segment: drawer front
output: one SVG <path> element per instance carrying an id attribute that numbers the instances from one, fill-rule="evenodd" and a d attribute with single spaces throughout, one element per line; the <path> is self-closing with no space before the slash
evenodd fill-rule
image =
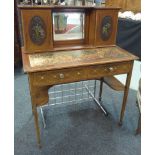
<path id="1" fill-rule="evenodd" d="M 132 67 L 131 63 L 124 63 L 118 64 L 119 63 L 115 64 L 103 65 L 94 66 L 90 67 L 88 74 L 88 79 L 95 78 L 99 78 L 105 76 L 109 76 L 114 75 L 128 73 L 132 68 L 130 67 Z"/>
<path id="2" fill-rule="evenodd" d="M 84 67 L 79 68 L 65 69 L 54 71 L 50 71 L 33 73 L 32 75 L 33 84 L 41 86 L 42 85 L 52 85 L 66 83 L 78 81 L 90 79 L 96 79 L 106 76 L 114 75 L 126 73 L 130 71 L 132 66 L 131 63 L 120 63 L 122 64 L 117 63 L 116 64 L 100 65 Z"/>
<path id="3" fill-rule="evenodd" d="M 64 83 L 78 81 L 83 80 L 87 78 L 87 75 L 84 69 L 65 69 L 61 70 L 53 71 L 42 72 L 34 73 L 33 76 L 33 84 L 36 85 L 51 85 Z"/>

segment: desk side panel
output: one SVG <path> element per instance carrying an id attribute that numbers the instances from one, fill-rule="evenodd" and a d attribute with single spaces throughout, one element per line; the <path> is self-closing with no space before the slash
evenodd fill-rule
<path id="1" fill-rule="evenodd" d="M 35 106 L 40 106 L 48 103 L 49 100 L 48 89 L 53 86 L 50 85 L 50 86 L 45 85 L 47 86 L 38 86 L 34 85 L 34 75 L 30 73 L 28 73 L 29 82 L 29 86 L 31 98 L 32 108 L 35 104 Z"/>

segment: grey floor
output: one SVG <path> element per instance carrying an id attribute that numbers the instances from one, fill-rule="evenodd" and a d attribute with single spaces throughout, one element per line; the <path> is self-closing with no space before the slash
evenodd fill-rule
<path id="1" fill-rule="evenodd" d="M 124 123 L 122 127 L 118 127 L 119 114 L 123 96 L 122 92 L 118 92 L 111 90 L 108 86 L 104 85 L 103 100 L 105 106 L 110 113 L 109 117 L 105 117 L 104 115 L 94 102 L 87 102 L 78 104 L 68 105 L 54 106 L 48 110 L 46 107 L 45 111 L 47 124 L 47 128 L 43 130 L 43 126 L 40 118 L 40 122 L 42 145 L 42 149 L 38 149 L 36 141 L 36 138 L 34 126 L 34 122 L 31 111 L 31 105 L 29 92 L 27 75 L 22 73 L 20 70 L 15 70 L 15 102 L 14 100 L 15 105 L 14 109 L 15 113 L 14 118 L 15 123 L 14 128 L 15 155 L 141 155 L 141 135 L 135 136 L 135 130 L 137 126 L 138 116 L 138 110 L 136 104 L 136 90 L 130 89 L 126 111 L 124 119 Z"/>

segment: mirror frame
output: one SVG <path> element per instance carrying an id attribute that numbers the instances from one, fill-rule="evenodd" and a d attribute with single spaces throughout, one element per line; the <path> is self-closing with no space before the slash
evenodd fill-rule
<path id="1" fill-rule="evenodd" d="M 87 15 L 87 11 L 84 9 L 60 9 L 62 10 L 58 9 L 53 9 L 51 13 L 52 17 L 52 34 L 53 32 L 53 13 L 59 13 L 57 12 L 61 13 L 59 12 L 64 13 L 68 13 L 72 12 L 77 13 L 75 12 L 80 13 L 84 13 L 84 18 L 85 16 L 84 21 L 84 38 L 82 39 L 66 40 L 54 40 L 54 33 L 52 36 L 53 44 L 54 48 L 60 47 L 71 46 L 78 46 L 86 44 L 86 41 L 88 34 L 87 32 L 89 19 Z"/>

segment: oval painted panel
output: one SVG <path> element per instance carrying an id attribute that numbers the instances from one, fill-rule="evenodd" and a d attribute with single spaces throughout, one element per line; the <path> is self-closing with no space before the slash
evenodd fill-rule
<path id="1" fill-rule="evenodd" d="M 104 39 L 104 41 L 109 39 L 111 35 L 112 31 L 112 17 L 110 16 L 105 16 L 102 21 L 101 26 L 101 37 L 103 41 Z"/>
<path id="2" fill-rule="evenodd" d="M 31 20 L 29 26 L 29 33 L 31 41 L 35 44 L 40 45 L 43 43 L 46 37 L 46 27 L 44 22 L 42 18 L 38 16 L 34 16 Z"/>

